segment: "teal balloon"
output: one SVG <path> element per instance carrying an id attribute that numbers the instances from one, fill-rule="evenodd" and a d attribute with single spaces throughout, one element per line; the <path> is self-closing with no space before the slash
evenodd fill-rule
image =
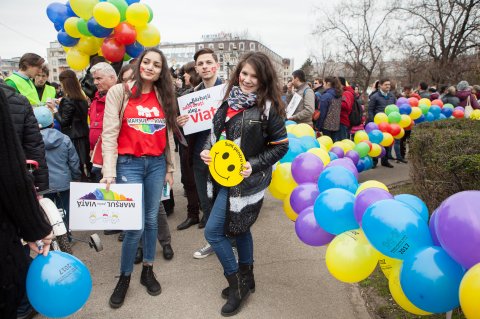
<path id="1" fill-rule="evenodd" d="M 310 136 L 304 136 L 299 138 L 304 149 L 307 150 L 311 149 L 312 148 L 316 148 L 320 147 L 319 143 L 314 137 Z"/>
<path id="2" fill-rule="evenodd" d="M 422 218 L 424 220 L 428 223 L 429 217 L 429 213 L 427 205 L 418 197 L 410 194 L 399 194 L 394 197 L 394 199 L 402 202 L 410 206 L 415 209 L 415 210 Z"/>
<path id="3" fill-rule="evenodd" d="M 358 182 L 355 176 L 351 171 L 346 168 L 339 166 L 332 166 L 325 169 L 320 175 L 318 182 L 318 187 L 320 192 L 326 191 L 326 190 L 334 188 L 340 188 L 350 192 L 355 193 L 358 187 Z"/>
<path id="4" fill-rule="evenodd" d="M 319 226 L 329 233 L 338 235 L 346 231 L 360 228 L 354 217 L 354 205 L 355 197 L 351 192 L 338 188 L 332 188 L 321 193 L 317 198 L 314 205 L 314 215 Z"/>

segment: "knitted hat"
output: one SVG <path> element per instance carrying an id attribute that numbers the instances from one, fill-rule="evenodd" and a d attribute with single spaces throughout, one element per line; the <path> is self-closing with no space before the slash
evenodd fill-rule
<path id="1" fill-rule="evenodd" d="M 463 91 L 468 89 L 469 87 L 469 83 L 466 81 L 460 81 L 457 85 L 457 91 Z"/>
<path id="2" fill-rule="evenodd" d="M 34 114 L 38 122 L 40 129 L 44 129 L 50 127 L 53 123 L 53 116 L 51 112 L 48 108 L 44 106 L 39 106 L 41 107 L 35 107 L 34 110 Z"/>

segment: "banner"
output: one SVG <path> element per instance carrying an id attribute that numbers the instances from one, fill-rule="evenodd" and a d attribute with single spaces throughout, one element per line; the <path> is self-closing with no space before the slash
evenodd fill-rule
<path id="1" fill-rule="evenodd" d="M 84 183 L 70 182 L 70 210 L 69 225 L 71 230 L 138 230 L 142 228 L 142 212 L 143 206 L 142 195 L 142 184 L 110 184 L 110 191 L 106 192 L 105 184 Z"/>
<path id="2" fill-rule="evenodd" d="M 287 119 L 292 117 L 300 102 L 302 99 L 302 95 L 301 97 L 298 93 L 294 93 L 294 94 L 290 102 L 287 107 L 286 111 L 287 115 Z"/>
<path id="3" fill-rule="evenodd" d="M 198 132 L 208 130 L 211 128 L 213 116 L 218 108 L 222 103 L 226 88 L 226 84 L 222 84 L 217 86 L 191 93 L 178 98 L 178 103 L 181 115 L 189 115 L 189 120 L 183 128 L 184 134 L 187 135 Z"/>

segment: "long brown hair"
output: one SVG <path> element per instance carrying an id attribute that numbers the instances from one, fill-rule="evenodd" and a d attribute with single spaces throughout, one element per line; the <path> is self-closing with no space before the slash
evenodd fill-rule
<path id="1" fill-rule="evenodd" d="M 59 77 L 59 81 L 61 82 L 65 96 L 71 99 L 78 100 L 87 100 L 82 90 L 79 82 L 74 71 L 70 70 L 65 70 L 60 73 Z"/>
<path id="2" fill-rule="evenodd" d="M 154 52 L 160 54 L 162 65 L 160 76 L 153 84 L 157 89 L 161 99 L 161 103 L 165 116 L 168 127 L 172 129 L 176 126 L 176 102 L 173 82 L 172 81 L 167 61 L 162 51 L 155 48 L 147 48 L 140 56 L 134 66 L 134 75 L 135 85 L 137 88 L 135 94 L 131 97 L 136 98 L 140 97 L 144 83 L 144 81 L 141 77 L 140 72 L 141 63 L 146 54 L 150 52 Z"/>
<path id="3" fill-rule="evenodd" d="M 229 83 L 224 100 L 228 99 L 228 97 L 233 86 L 238 86 L 240 74 L 244 66 L 248 63 L 255 71 L 257 79 L 258 79 L 259 87 L 256 93 L 257 95 L 257 106 L 263 109 L 264 106 L 267 100 L 271 101 L 277 112 L 281 116 L 285 116 L 285 106 L 281 97 L 281 92 L 277 74 L 269 57 L 265 54 L 261 52 L 249 52 L 242 56 L 235 70 L 230 77 Z"/>
<path id="4" fill-rule="evenodd" d="M 342 96 L 343 92 L 343 89 L 340 81 L 337 77 L 331 76 L 329 76 L 324 79 L 325 83 L 330 83 L 332 88 L 335 90 L 335 94 L 337 98 Z"/>

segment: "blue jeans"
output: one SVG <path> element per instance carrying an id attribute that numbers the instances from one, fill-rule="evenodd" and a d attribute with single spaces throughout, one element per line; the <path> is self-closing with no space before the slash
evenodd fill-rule
<path id="1" fill-rule="evenodd" d="M 142 214 L 143 226 L 141 230 L 129 230 L 125 232 L 125 237 L 122 245 L 121 266 L 121 274 L 128 275 L 132 274 L 136 251 L 141 237 L 143 240 L 144 263 L 153 263 L 155 258 L 157 234 L 158 230 L 158 213 L 161 197 L 161 193 L 164 183 L 166 172 L 166 163 L 164 155 L 157 157 L 145 156 L 147 157 L 136 157 L 129 155 L 119 155 L 117 162 L 117 183 L 127 184 L 128 183 L 141 183 L 143 186 L 143 210 Z"/>
<path id="2" fill-rule="evenodd" d="M 228 189 L 221 187 L 211 210 L 211 213 L 205 228 L 205 238 L 213 248 L 224 269 L 224 274 L 229 275 L 238 272 L 238 264 L 235 258 L 230 240 L 225 234 L 224 227 L 226 216 L 226 212 L 228 197 Z M 235 236 L 236 243 L 239 257 L 239 263 L 249 265 L 253 265 L 253 239 L 250 230 L 240 235 Z"/>
<path id="3" fill-rule="evenodd" d="M 399 160 L 403 160 L 403 157 L 401 153 L 401 140 L 399 139 L 395 139 L 394 146 L 394 150 L 396 155 L 396 159 Z"/>

